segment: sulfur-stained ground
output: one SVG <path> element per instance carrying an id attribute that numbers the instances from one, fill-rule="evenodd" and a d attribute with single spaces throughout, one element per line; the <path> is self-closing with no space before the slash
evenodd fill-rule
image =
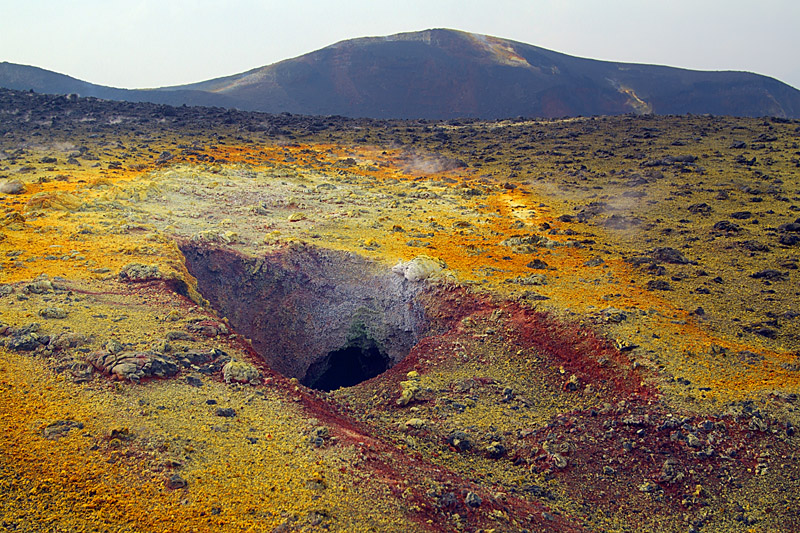
<path id="1" fill-rule="evenodd" d="M 699 116 L 631 116 L 543 121 L 370 121 L 126 104 L 2 91 L 0 106 L 0 531 L 794 531 L 800 528 L 797 395 L 800 384 L 800 121 Z M 398 288 L 385 313 L 422 313 L 410 353 L 381 374 L 358 385 L 327 392 L 305 387 L 303 375 L 283 375 L 268 363 L 285 339 L 300 347 L 310 289 L 336 294 L 330 279 L 358 279 L 363 267 L 363 283 Z M 308 279 L 308 286 L 282 292 L 275 321 L 231 305 L 205 286 L 212 273 L 216 280 L 238 275 L 243 306 L 259 306 L 256 295 Z M 340 319 L 333 308 L 311 315 L 323 333 Z M 201 272 L 186 259 L 215 257 Z"/>

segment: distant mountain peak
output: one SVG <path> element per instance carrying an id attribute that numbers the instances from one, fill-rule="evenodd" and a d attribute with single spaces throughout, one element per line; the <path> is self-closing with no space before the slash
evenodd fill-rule
<path id="1" fill-rule="evenodd" d="M 504 38 L 438 28 L 378 37 L 365 37 L 342 41 L 313 52 L 231 76 L 186 85 L 143 91 L 130 91 L 99 86 L 43 70 L 5 63 L 0 64 L 0 87 L 56 93 L 75 93 L 116 100 L 149 101 L 158 103 L 208 105 L 268 112 L 382 118 L 416 118 L 445 119 L 463 117 L 483 118 L 588 116 L 631 113 L 682 114 L 690 113 L 718 115 L 800 117 L 800 91 L 774 79 L 746 72 L 709 72 L 650 65 L 602 61 L 580 58 Z"/>

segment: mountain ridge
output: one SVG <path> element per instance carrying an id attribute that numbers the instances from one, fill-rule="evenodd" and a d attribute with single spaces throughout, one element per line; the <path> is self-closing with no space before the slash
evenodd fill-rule
<path id="1" fill-rule="evenodd" d="M 39 69 L 25 73 L 19 65 L 14 73 L 9 63 L 0 63 L 0 85 L 14 89 L 61 93 L 70 92 L 114 100 L 145 101 L 174 105 L 205 105 L 275 113 L 285 112 L 310 115 L 339 115 L 352 117 L 449 119 L 467 117 L 492 119 L 522 116 L 552 118 L 567 116 L 613 115 L 629 113 L 698 114 L 800 118 L 800 91 L 778 80 L 758 74 L 735 71 L 700 71 L 672 67 L 581 58 L 506 39 L 446 29 L 432 29 L 380 37 L 364 37 L 341 41 L 309 53 L 241 73 L 183 85 L 143 90 L 114 89 L 85 82 Z"/>

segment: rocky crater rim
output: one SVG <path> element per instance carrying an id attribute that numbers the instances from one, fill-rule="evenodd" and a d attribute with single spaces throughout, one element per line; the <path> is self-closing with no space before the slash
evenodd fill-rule
<path id="1" fill-rule="evenodd" d="M 328 391 L 357 384 L 378 375 L 403 360 L 428 331 L 428 318 L 419 297 L 444 265 L 434 259 L 422 256 L 391 268 L 352 253 L 305 245 L 292 245 L 258 256 L 248 256 L 229 248 L 190 241 L 177 243 L 185 258 L 187 269 L 197 280 L 198 289 L 220 315 L 226 317 L 234 330 L 250 339 L 255 350 L 276 371 L 309 387 Z"/>

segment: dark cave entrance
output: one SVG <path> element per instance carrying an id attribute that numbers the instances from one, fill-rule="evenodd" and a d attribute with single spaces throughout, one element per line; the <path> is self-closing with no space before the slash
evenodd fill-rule
<path id="1" fill-rule="evenodd" d="M 179 244 L 186 260 L 186 268 L 197 280 L 197 288 L 221 316 L 226 317 L 235 332 L 251 340 L 253 348 L 275 371 L 298 380 L 305 386 L 324 391 L 353 386 L 379 375 L 403 360 L 428 330 L 428 321 L 423 305 L 417 298 L 425 288 L 424 283 L 411 282 L 382 265 L 352 253 L 306 246 L 283 248 L 260 257 L 250 257 L 229 249 L 190 241 Z"/>
<path id="2" fill-rule="evenodd" d="M 343 348 L 329 352 L 324 358 L 312 364 L 301 383 L 316 390 L 330 391 L 343 387 L 350 387 L 379 375 L 387 370 L 391 365 L 390 359 L 375 341 L 366 337 L 361 337 L 349 343 Z"/>

